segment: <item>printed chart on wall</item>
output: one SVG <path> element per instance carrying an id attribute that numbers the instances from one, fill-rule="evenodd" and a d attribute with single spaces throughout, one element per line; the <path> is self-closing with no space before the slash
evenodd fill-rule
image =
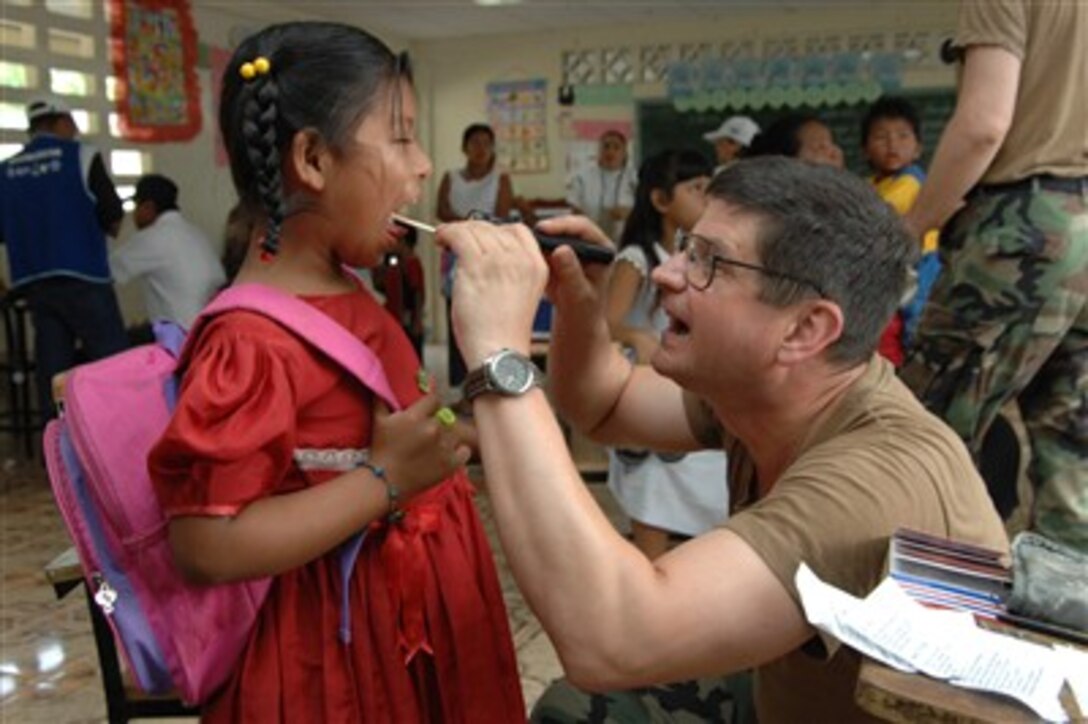
<path id="1" fill-rule="evenodd" d="M 497 138 L 497 163 L 512 173 L 534 173 L 547 172 L 549 167 L 546 126 L 546 79 L 489 83 L 487 87 L 488 118 Z"/>

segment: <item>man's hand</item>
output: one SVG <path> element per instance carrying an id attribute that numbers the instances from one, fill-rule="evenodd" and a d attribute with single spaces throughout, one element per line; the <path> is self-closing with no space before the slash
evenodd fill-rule
<path id="1" fill-rule="evenodd" d="M 902 217 L 903 223 L 906 227 L 910 236 L 921 244 L 923 243 L 926 236 L 930 231 L 935 231 L 939 230 L 939 226 L 934 219 L 923 216 L 924 209 L 916 205 L 913 209 Z M 955 206 L 949 214 L 949 218 L 961 209 L 965 204 L 961 199 Z"/>
<path id="2" fill-rule="evenodd" d="M 477 220 L 444 225 L 437 230 L 436 241 L 456 254 L 458 260 L 454 277 L 452 315 L 457 341 L 469 370 L 478 367 L 486 357 L 505 347 L 528 355 L 533 321 L 542 296 L 549 271 L 535 238 L 525 225 L 498 225 Z"/>
<path id="3" fill-rule="evenodd" d="M 606 299 L 607 282 L 611 267 L 603 264 L 582 264 L 570 248 L 561 246 L 553 252 L 549 258 L 551 273 L 546 290 L 547 296 L 559 309 L 571 314 L 577 314 L 577 309 L 581 308 L 596 315 Z M 578 215 L 570 215 L 542 221 L 537 227 L 542 233 L 558 236 L 570 236 L 610 248 L 614 245 L 599 227 L 587 217 Z"/>

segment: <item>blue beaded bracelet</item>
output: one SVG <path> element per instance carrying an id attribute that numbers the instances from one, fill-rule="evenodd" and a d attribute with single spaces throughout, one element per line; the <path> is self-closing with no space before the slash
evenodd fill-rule
<path id="1" fill-rule="evenodd" d="M 388 501 L 388 512 L 386 518 L 388 522 L 395 523 L 402 519 L 405 513 L 399 506 L 400 496 L 400 490 L 388 480 L 384 467 L 370 463 L 369 461 L 360 461 L 359 466 L 367 469 L 377 478 L 382 482 L 385 487 Z"/>

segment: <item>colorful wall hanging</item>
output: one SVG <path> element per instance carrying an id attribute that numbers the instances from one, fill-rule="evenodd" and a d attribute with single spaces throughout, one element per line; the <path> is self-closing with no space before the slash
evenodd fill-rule
<path id="1" fill-rule="evenodd" d="M 901 87 L 902 53 L 850 53 L 817 54 L 797 57 L 753 58 L 708 58 L 698 62 L 685 61 L 669 64 L 666 83 L 668 96 L 678 111 L 704 111 L 724 108 L 757 110 L 840 105 L 871 102 L 884 93 Z"/>
<path id="2" fill-rule="evenodd" d="M 146 142 L 183 141 L 199 134 L 202 119 L 197 74 L 197 41 L 188 0 L 110 0 L 111 22 L 111 56 L 117 81 L 117 106 L 122 136 L 129 140 Z"/>
<path id="3" fill-rule="evenodd" d="M 512 173 L 536 173 L 548 171 L 549 162 L 547 143 L 546 106 L 546 79 L 489 83 L 487 87 L 488 119 L 496 135 L 497 145 L 496 153 L 498 164 Z"/>

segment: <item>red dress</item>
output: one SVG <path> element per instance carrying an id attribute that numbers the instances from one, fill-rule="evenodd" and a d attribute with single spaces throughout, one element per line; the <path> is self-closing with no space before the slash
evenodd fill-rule
<path id="1" fill-rule="evenodd" d="M 506 614 L 489 546 L 471 498 L 472 487 L 462 472 L 413 500 L 399 526 L 372 525 L 350 580 L 351 643 L 339 640 L 342 587 L 337 550 L 276 578 L 234 676 L 204 707 L 203 719 L 220 722 L 525 722 L 525 712 Z M 255 499 L 323 483 L 338 472 L 302 472 L 292 461 L 295 448 L 366 449 L 371 437 L 371 395 L 337 365 L 316 355 L 302 342 L 270 320 L 248 312 L 228 312 L 211 321 L 183 379 L 176 415 L 148 461 L 166 515 L 232 516 Z M 414 379 L 420 364 L 398 324 L 365 292 L 303 298 L 356 334 L 381 358 L 394 393 L 405 406 L 421 396 Z"/>

